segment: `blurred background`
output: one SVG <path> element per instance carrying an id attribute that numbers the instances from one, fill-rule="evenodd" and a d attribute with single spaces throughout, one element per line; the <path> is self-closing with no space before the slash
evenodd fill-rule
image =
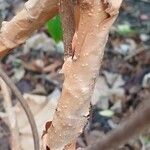
<path id="1" fill-rule="evenodd" d="M 77 141 L 77 145 L 83 147 L 92 144 L 97 138 L 101 138 L 108 132 L 117 127 L 119 123 L 127 118 L 132 114 L 142 101 L 150 100 L 150 0 L 124 0 L 120 12 L 119 16 L 115 23 L 111 29 L 109 39 L 106 46 L 103 61 L 91 100 L 92 108 L 93 108 L 90 123 L 89 129 L 80 136 Z M 62 30 L 59 16 L 56 16 L 50 20 L 30 37 L 25 44 L 19 47 L 2 59 L 3 68 L 15 83 L 28 103 L 34 115 L 40 136 L 42 135 L 43 126 L 46 121 L 52 119 L 52 117 L 56 107 L 58 98 L 61 92 L 63 80 L 63 76 L 59 73 L 63 64 L 63 54 L 64 52 L 62 38 Z M 29 123 L 22 109 L 14 95 L 10 92 L 13 108 L 17 122 L 16 129 L 19 134 L 19 139 L 20 147 L 24 150 L 29 149 L 33 150 L 33 141 Z M 0 90 L 0 150 L 10 150 L 11 133 L 3 96 Z M 25 0 L 0 0 L 0 22 L 9 20 L 22 9 L 25 2 Z M 150 150 L 150 130 L 133 139 L 117 150 Z"/>

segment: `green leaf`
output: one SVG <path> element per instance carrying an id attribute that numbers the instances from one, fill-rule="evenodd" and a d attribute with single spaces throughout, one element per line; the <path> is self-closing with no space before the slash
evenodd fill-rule
<path id="1" fill-rule="evenodd" d="M 117 30 L 118 34 L 122 36 L 127 36 L 136 34 L 136 30 L 132 29 L 129 24 L 120 24 L 119 26 L 118 24 Z"/>
<path id="2" fill-rule="evenodd" d="M 12 62 L 12 66 L 15 68 L 19 68 L 21 65 L 21 60 L 20 59 L 16 59 Z"/>
<path id="3" fill-rule="evenodd" d="M 46 27 L 48 31 L 48 32 L 53 39 L 57 42 L 61 41 L 62 39 L 62 31 L 60 18 L 58 15 L 54 17 L 46 23 Z"/>
<path id="4" fill-rule="evenodd" d="M 145 135 L 141 137 L 143 140 L 145 145 L 146 145 L 150 144 L 150 136 L 149 135 Z"/>
<path id="5" fill-rule="evenodd" d="M 115 113 L 111 110 L 103 110 L 98 113 L 102 116 L 108 117 L 112 117 L 114 114 Z"/>

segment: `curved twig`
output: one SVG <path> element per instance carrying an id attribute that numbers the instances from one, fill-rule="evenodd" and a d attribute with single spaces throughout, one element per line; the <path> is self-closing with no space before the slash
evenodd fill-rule
<path id="1" fill-rule="evenodd" d="M 1 77 L 6 83 L 15 95 L 19 101 L 24 110 L 26 114 L 31 127 L 33 137 L 34 141 L 34 148 L 35 150 L 39 150 L 39 138 L 37 129 L 35 121 L 31 111 L 28 105 L 20 92 L 15 85 L 3 70 L 1 64 L 0 67 L 0 75 Z"/>
<path id="2" fill-rule="evenodd" d="M 7 113 L 9 122 L 8 122 L 11 133 L 11 149 L 14 150 L 18 150 L 22 149 L 20 148 L 20 144 L 19 133 L 18 126 L 16 118 L 16 114 L 12 108 L 13 107 L 12 104 L 10 91 L 7 85 L 3 79 L 1 77 L 0 79 L 0 85 L 4 101 L 4 105 L 6 113 Z"/>

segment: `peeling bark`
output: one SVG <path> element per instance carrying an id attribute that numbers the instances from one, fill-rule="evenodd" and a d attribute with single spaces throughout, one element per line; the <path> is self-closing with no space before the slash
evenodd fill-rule
<path id="1" fill-rule="evenodd" d="M 110 28 L 117 16 L 120 5 L 122 0 L 103 1 L 101 0 L 80 0 L 80 19 L 77 33 L 77 39 L 75 45 L 75 54 L 73 59 L 70 57 L 66 59 L 62 69 L 64 73 L 65 79 L 61 96 L 54 116 L 51 125 L 47 131 L 47 133 L 43 137 L 43 142 L 42 149 L 46 150 L 48 146 L 50 150 L 66 150 L 68 145 L 73 145 L 75 142 L 75 140 L 80 134 L 87 121 L 88 116 L 90 107 L 90 100 L 93 90 L 95 80 L 98 75 L 100 66 L 102 60 L 105 44 L 106 44 L 109 31 Z M 74 150 L 75 146 L 69 149 Z"/>
<path id="2" fill-rule="evenodd" d="M 58 13 L 57 0 L 29 0 L 29 1 L 25 3 L 24 9 L 15 16 L 12 20 L 8 22 L 4 21 L 2 24 L 2 26 L 0 36 L 0 56 L 2 56 L 8 52 L 10 50 L 25 42 L 28 37 L 37 29 L 41 26 L 49 19 L 56 15 Z"/>

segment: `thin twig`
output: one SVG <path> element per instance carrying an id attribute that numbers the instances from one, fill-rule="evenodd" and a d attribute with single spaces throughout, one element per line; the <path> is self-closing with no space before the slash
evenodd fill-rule
<path id="1" fill-rule="evenodd" d="M 137 135 L 138 135 L 142 132 L 149 127 L 150 123 L 150 101 L 148 100 L 144 102 L 141 107 L 130 116 L 130 118 L 123 123 L 116 129 L 109 134 L 104 137 L 104 139 L 99 139 L 94 145 L 88 146 L 90 147 L 83 149 L 86 150 L 112 150 L 117 149 L 120 145 L 124 144 L 129 140 Z"/>
<path id="2" fill-rule="evenodd" d="M 10 91 L 8 87 L 2 78 L 0 78 L 0 84 L 2 92 L 2 93 L 4 100 L 4 105 L 6 112 L 8 115 L 9 125 L 11 133 L 11 146 L 12 150 L 18 150 L 22 149 L 20 147 L 19 132 L 17 124 L 16 115 L 13 109 L 12 103 L 11 100 Z"/>
<path id="3" fill-rule="evenodd" d="M 139 48 L 135 51 L 132 52 L 134 53 L 132 53 L 128 56 L 125 57 L 125 60 L 129 60 L 130 58 L 134 57 L 139 54 L 145 51 L 146 53 L 150 48 L 149 46 L 143 46 Z"/>
<path id="4" fill-rule="evenodd" d="M 61 21 L 63 31 L 63 35 L 64 47 L 65 51 L 64 54 L 66 57 L 71 56 L 73 55 L 72 48 L 72 42 L 73 36 L 75 32 L 75 21 L 74 16 L 73 5 L 72 0 L 60 0 L 60 5 L 59 10 Z"/>
<path id="5" fill-rule="evenodd" d="M 39 138 L 37 129 L 35 121 L 31 111 L 28 105 L 20 92 L 13 82 L 11 80 L 3 70 L 1 65 L 0 67 L 0 75 L 1 77 L 6 83 L 15 95 L 19 101 L 25 112 L 29 121 L 31 128 L 33 136 L 34 142 L 34 148 L 35 150 L 39 150 Z"/>

